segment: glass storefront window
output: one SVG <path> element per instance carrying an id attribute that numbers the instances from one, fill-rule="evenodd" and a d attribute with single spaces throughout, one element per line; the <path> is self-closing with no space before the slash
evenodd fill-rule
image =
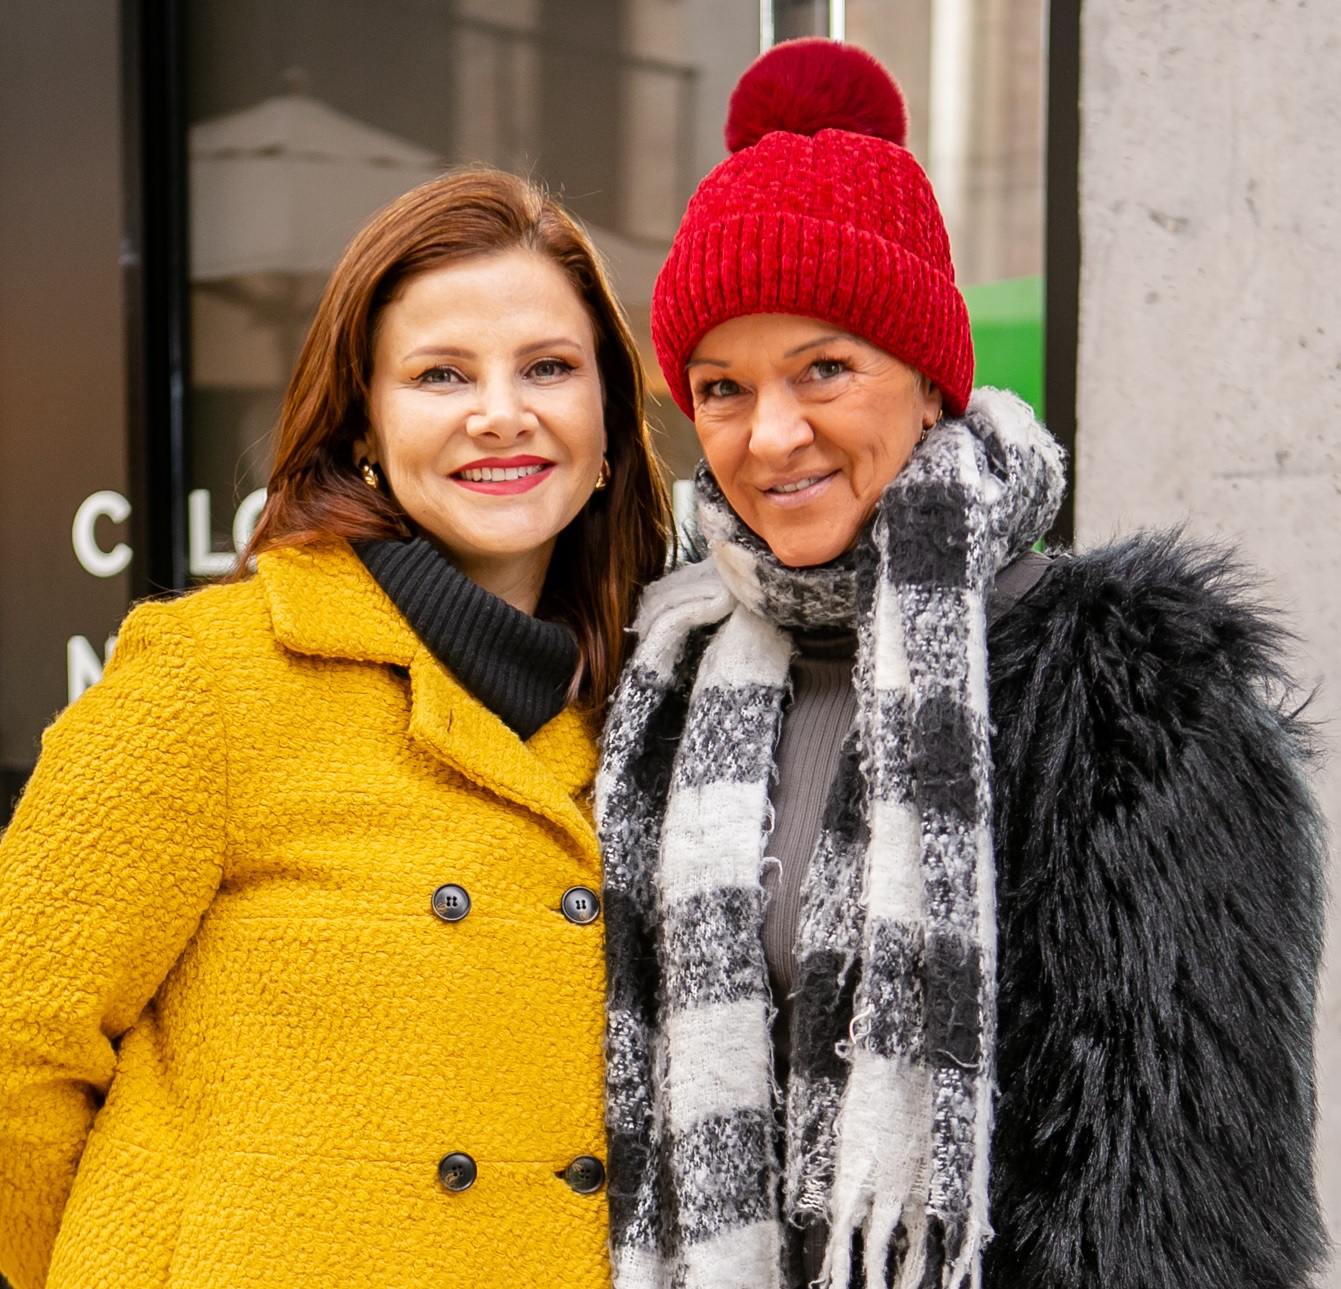
<path id="1" fill-rule="evenodd" d="M 186 74 L 189 114 L 192 344 L 188 437 L 190 570 L 196 578 L 223 572 L 254 521 L 268 467 L 269 437 L 285 382 L 327 273 L 346 240 L 375 208 L 448 165 L 485 161 L 544 179 L 586 223 L 611 268 L 645 357 L 662 455 L 672 476 L 686 478 L 698 457 L 691 427 L 669 400 L 652 352 L 648 320 L 652 284 L 692 187 L 723 155 L 721 129 L 730 89 L 764 43 L 804 35 L 835 35 L 868 48 L 895 71 L 910 101 L 911 147 L 929 170 L 948 219 L 960 277 L 979 327 L 982 373 L 1038 400 L 1043 198 L 1043 0 L 614 0 L 201 0 L 189 7 Z"/>

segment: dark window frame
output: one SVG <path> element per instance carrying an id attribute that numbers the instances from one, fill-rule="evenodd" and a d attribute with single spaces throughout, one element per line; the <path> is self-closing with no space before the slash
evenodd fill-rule
<path id="1" fill-rule="evenodd" d="M 188 587 L 186 481 L 188 477 L 186 403 L 190 382 L 190 315 L 188 219 L 189 173 L 186 126 L 184 4 L 181 0 L 122 0 L 124 235 L 122 258 L 127 342 L 129 480 L 134 561 L 131 566 L 133 598 L 177 592 Z"/>
<path id="2" fill-rule="evenodd" d="M 1062 507 L 1048 537 L 1048 542 L 1069 545 L 1074 541 L 1074 513 L 1079 294 L 1081 255 L 1079 206 L 1081 0 L 1052 0 L 1048 7 L 1047 106 L 1046 113 L 1044 402 L 1049 429 L 1067 451 L 1067 487 Z"/>

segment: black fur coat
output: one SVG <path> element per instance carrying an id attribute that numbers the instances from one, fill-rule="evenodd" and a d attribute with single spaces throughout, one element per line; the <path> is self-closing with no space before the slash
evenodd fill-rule
<path id="1" fill-rule="evenodd" d="M 1283 1289 L 1307 1284 L 1324 1242 L 1312 1176 L 1314 1120 L 1313 1010 L 1322 934 L 1324 833 L 1304 777 L 1309 758 L 1307 729 L 1289 712 L 1280 634 L 1259 613 L 1242 575 L 1218 555 L 1163 537 L 1055 560 L 1046 578 L 991 629 L 989 640 L 999 903 L 999 1091 L 992 1151 L 992 1218 L 997 1234 L 987 1257 L 987 1289 Z"/>

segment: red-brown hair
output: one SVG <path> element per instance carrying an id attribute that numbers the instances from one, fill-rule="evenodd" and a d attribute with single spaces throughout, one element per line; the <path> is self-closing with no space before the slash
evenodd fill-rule
<path id="1" fill-rule="evenodd" d="M 501 171 L 477 168 L 447 174 L 405 194 L 373 217 L 347 248 L 326 288 L 288 388 L 278 425 L 276 455 L 266 504 L 239 569 L 257 552 L 339 536 L 350 540 L 405 537 L 411 528 L 392 496 L 365 486 L 355 468 L 352 443 L 367 431 L 373 340 L 380 313 L 414 276 L 474 257 L 523 247 L 544 254 L 564 271 L 593 317 L 604 394 L 610 480 L 558 537 L 539 611 L 574 628 L 582 660 L 572 694 L 592 710 L 600 710 L 613 688 L 623 659 L 625 635 L 640 589 L 663 570 L 671 530 L 670 503 L 645 424 L 643 374 L 635 343 L 588 235 L 547 193 L 529 181 Z"/>

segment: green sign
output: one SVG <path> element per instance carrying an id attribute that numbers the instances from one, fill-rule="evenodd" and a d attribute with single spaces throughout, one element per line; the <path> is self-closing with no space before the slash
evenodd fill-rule
<path id="1" fill-rule="evenodd" d="M 1041 419 L 1044 415 L 1043 396 L 1043 321 L 1044 287 L 1041 275 L 966 287 L 962 291 L 969 311 L 975 354 L 975 384 L 1011 389 L 1031 404 Z"/>

